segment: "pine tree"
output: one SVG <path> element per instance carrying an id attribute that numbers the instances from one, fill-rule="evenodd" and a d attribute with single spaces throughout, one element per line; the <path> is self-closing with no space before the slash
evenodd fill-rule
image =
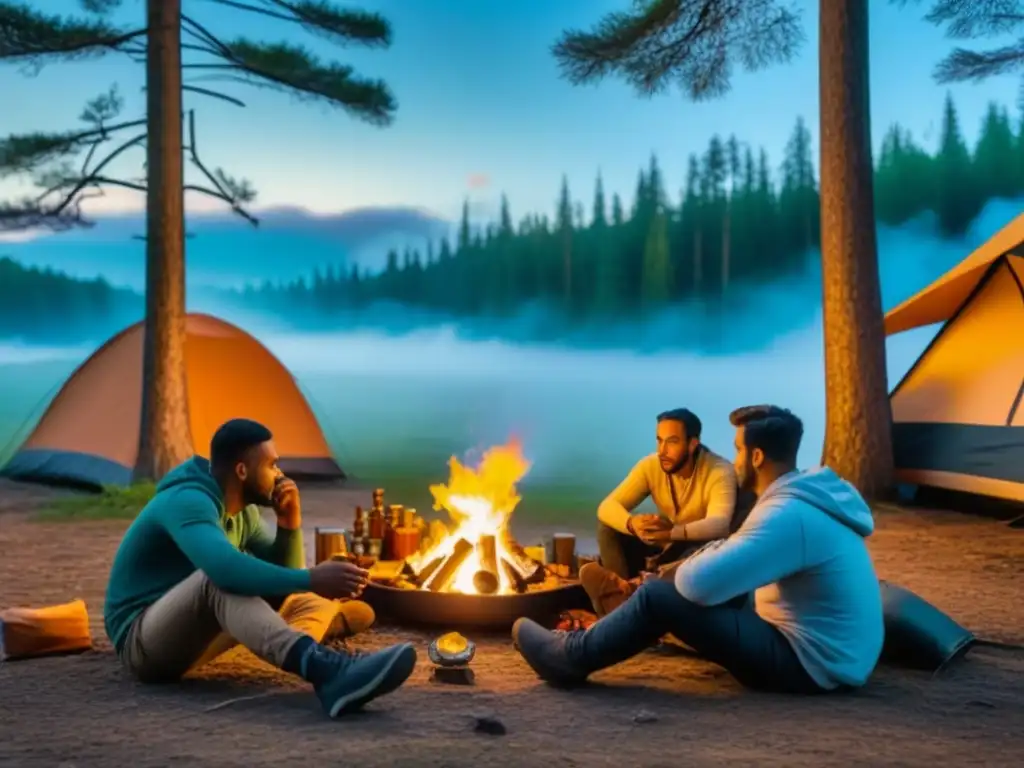
<path id="1" fill-rule="evenodd" d="M 573 218 L 573 208 L 567 178 L 563 174 L 557 209 L 557 224 L 562 260 L 562 267 L 561 280 L 564 306 L 567 311 L 571 308 L 573 296 L 573 237 L 574 233 Z"/>
<path id="2" fill-rule="evenodd" d="M 1011 198 L 1020 190 L 1018 170 L 1013 163 L 1008 163 L 1006 159 L 1014 155 L 1015 136 L 1006 110 L 990 102 L 983 121 L 979 139 L 974 154 L 974 175 L 977 180 L 984 180 L 987 192 L 996 197 Z"/>
<path id="3" fill-rule="evenodd" d="M 143 398 L 134 479 L 156 479 L 193 454 L 185 376 L 184 190 L 211 195 L 255 223 L 243 207 L 255 197 L 251 186 L 219 169 L 212 170 L 199 158 L 193 109 L 183 112 L 184 93 L 242 104 L 237 98 L 188 81 L 184 76 L 195 71 L 217 71 L 232 80 L 272 88 L 332 105 L 376 125 L 388 125 L 396 108 L 394 98 L 383 82 L 358 78 L 348 66 L 322 61 L 300 46 L 288 43 L 264 43 L 241 37 L 223 39 L 183 10 L 181 0 L 146 0 L 144 27 L 120 28 L 105 16 L 121 4 L 120 0 L 80 0 L 91 17 L 80 19 L 45 13 L 23 3 L 0 2 L 0 59 L 37 66 L 55 60 L 120 53 L 146 62 L 146 116 L 140 119 L 119 120 L 123 103 L 115 89 L 88 103 L 82 115 L 83 129 L 12 136 L 0 142 L 0 173 L 29 175 L 41 191 L 33 196 L 0 205 L 0 230 L 47 227 L 58 230 L 88 224 L 81 203 L 103 186 L 121 186 L 147 194 L 145 342 L 143 356 Z M 390 25 L 377 14 L 341 10 L 325 0 L 268 0 L 262 7 L 222 0 L 222 5 L 299 26 L 340 44 L 389 45 Z M 145 146 L 145 179 L 112 178 L 110 164 L 122 154 Z M 185 182 L 183 150 L 205 179 L 201 184 Z M 102 159 L 96 159 L 97 150 L 129 131 L 129 136 Z M 183 64 L 183 52 L 197 55 Z M 183 125 L 188 127 L 187 143 L 183 141 Z M 85 157 L 77 170 L 71 162 Z"/>
<path id="4" fill-rule="evenodd" d="M 651 219 L 648 235 L 644 246 L 640 297 L 641 307 L 644 311 L 655 310 L 664 306 L 669 300 L 672 294 L 672 274 L 668 235 L 668 216 L 663 206 L 660 206 Z"/>
<path id="5" fill-rule="evenodd" d="M 825 461 L 870 497 L 889 488 L 893 474 L 891 426 L 885 359 L 885 344 L 875 230 L 869 108 L 868 0 L 823 0 L 818 4 L 820 117 L 822 182 L 821 189 L 822 253 L 824 292 L 825 361 L 827 389 Z M 576 84 L 593 82 L 615 73 L 644 95 L 675 85 L 694 101 L 727 93 L 737 64 L 752 70 L 790 59 L 804 39 L 798 14 L 789 3 L 760 0 L 738 3 L 727 0 L 650 0 L 605 16 L 592 31 L 568 31 L 557 41 L 552 50 L 565 78 Z"/>
<path id="6" fill-rule="evenodd" d="M 960 129 L 958 115 L 951 96 L 947 95 L 944 109 L 939 152 L 936 158 L 936 210 L 940 230 L 947 235 L 961 235 L 980 209 L 970 153 Z"/>
<path id="7" fill-rule="evenodd" d="M 605 199 L 602 178 L 598 175 L 595 185 L 592 220 L 588 235 L 595 255 L 595 281 L 592 308 L 597 315 L 614 316 L 620 309 L 621 271 L 620 271 L 621 257 L 615 239 L 622 221 L 609 227 L 605 211 Z"/>

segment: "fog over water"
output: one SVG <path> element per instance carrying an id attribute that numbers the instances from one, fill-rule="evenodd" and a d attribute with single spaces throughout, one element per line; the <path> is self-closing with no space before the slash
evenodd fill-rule
<path id="1" fill-rule="evenodd" d="M 235 311 L 219 312 L 258 337 L 296 374 L 342 463 L 355 474 L 371 475 L 385 465 L 390 475 L 406 464 L 444 480 L 447 455 L 471 456 L 473 451 L 518 435 L 533 466 L 525 485 L 556 482 L 592 486 L 599 497 L 641 456 L 653 449 L 654 417 L 660 410 L 687 405 L 704 420 L 706 444 L 730 457 L 732 432 L 726 417 L 735 406 L 768 401 L 792 408 L 804 419 L 806 431 L 800 462 L 813 465 L 819 458 L 824 428 L 824 389 L 820 303 L 820 273 L 812 273 L 747 298 L 726 317 L 711 321 L 693 310 L 682 310 L 640 329 L 608 334 L 607 342 L 619 348 L 602 350 L 516 344 L 503 340 L 465 340 L 452 325 L 439 325 L 398 336 L 374 332 L 295 333 L 261 316 L 252 307 L 244 316 Z M 1001 201 L 991 204 L 962 241 L 939 240 L 926 220 L 895 231 L 881 228 L 879 236 L 886 308 L 907 297 L 960 260 L 1022 210 L 1020 203 Z M 47 394 L 90 352 L 92 347 L 44 348 L 0 341 L 0 448 Z M 721 343 L 712 355 L 694 352 L 633 352 L 628 348 L 652 350 L 658 338 L 700 331 L 701 322 L 715 322 Z M 893 386 L 934 333 L 934 327 L 898 335 L 888 341 L 889 383 Z M 778 316 L 798 310 L 806 319 L 779 332 Z M 195 301 L 195 310 L 215 311 L 206 301 Z"/>

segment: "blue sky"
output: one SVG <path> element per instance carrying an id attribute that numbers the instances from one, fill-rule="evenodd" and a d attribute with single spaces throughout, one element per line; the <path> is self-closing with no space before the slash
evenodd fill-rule
<path id="1" fill-rule="evenodd" d="M 560 79 L 548 48 L 564 28 L 589 26 L 606 11 L 626 7 L 627 0 L 362 0 L 361 7 L 382 12 L 394 25 L 394 44 L 388 51 L 340 50 L 287 24 L 221 6 L 207 0 L 183 0 L 186 11 L 220 34 L 307 42 L 313 50 L 352 64 L 364 75 L 385 78 L 400 104 L 394 125 L 384 130 L 364 125 L 339 112 L 294 101 L 290 96 L 229 84 L 220 85 L 249 104 L 245 110 L 197 96 L 187 100 L 197 107 L 204 161 L 250 179 L 259 190 L 258 206 L 296 205 L 323 212 L 370 206 L 412 205 L 453 218 L 467 194 L 482 213 L 495 210 L 500 192 L 508 192 L 514 215 L 553 209 L 561 174 L 567 174 L 575 197 L 588 202 L 599 168 L 607 189 L 630 197 L 639 167 L 656 151 L 672 189 L 680 189 L 688 153 L 702 150 L 713 133 L 736 133 L 741 140 L 767 148 L 775 164 L 797 116 L 803 115 L 817 134 L 817 2 L 802 2 L 807 41 L 797 61 L 759 74 L 738 73 L 731 95 L 720 101 L 693 105 L 674 92 L 648 100 L 637 98 L 625 85 L 611 80 L 595 87 L 574 87 Z M 872 118 L 876 147 L 885 129 L 897 120 L 930 147 L 938 138 L 938 121 L 945 89 L 932 83 L 931 68 L 953 44 L 922 19 L 923 7 L 900 8 L 882 0 L 872 0 Z M 117 81 L 132 117 L 142 105 L 142 68 L 116 54 L 98 61 L 51 65 L 31 79 L 14 66 L 0 67 L 0 89 L 7 105 L 0 132 L 72 128 L 85 99 Z M 1006 77 L 952 88 L 969 140 L 973 140 L 986 102 L 996 100 L 1016 111 L 1017 79 Z M 99 206 L 109 210 L 140 209 L 144 201 L 131 193 L 112 192 Z M 116 18 L 128 24 L 141 22 L 144 2 L 125 0 Z M 78 0 L 37 0 L 32 4 L 51 12 L 76 11 Z M 122 170 L 139 174 L 138 157 Z"/>

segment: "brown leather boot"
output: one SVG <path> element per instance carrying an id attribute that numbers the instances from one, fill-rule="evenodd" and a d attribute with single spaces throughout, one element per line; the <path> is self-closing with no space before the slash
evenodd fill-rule
<path id="1" fill-rule="evenodd" d="M 598 617 L 603 617 L 625 602 L 636 591 L 638 584 L 621 578 L 616 574 L 597 563 L 588 563 L 581 568 L 579 574 L 580 581 L 589 598 Z"/>

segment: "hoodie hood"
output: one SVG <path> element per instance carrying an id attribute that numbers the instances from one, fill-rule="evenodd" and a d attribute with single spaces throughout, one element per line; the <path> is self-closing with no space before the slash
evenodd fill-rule
<path id="1" fill-rule="evenodd" d="M 874 530 L 874 522 L 871 509 L 857 490 L 827 466 L 801 472 L 793 472 L 778 479 L 765 493 L 763 498 L 796 498 L 821 510 L 863 537 L 870 536 Z"/>
<path id="2" fill-rule="evenodd" d="M 157 485 L 157 492 L 176 491 L 186 489 L 199 490 L 209 497 L 220 509 L 222 505 L 222 493 L 220 488 L 210 471 L 210 464 L 207 459 L 196 456 L 181 464 L 169 472 Z"/>

